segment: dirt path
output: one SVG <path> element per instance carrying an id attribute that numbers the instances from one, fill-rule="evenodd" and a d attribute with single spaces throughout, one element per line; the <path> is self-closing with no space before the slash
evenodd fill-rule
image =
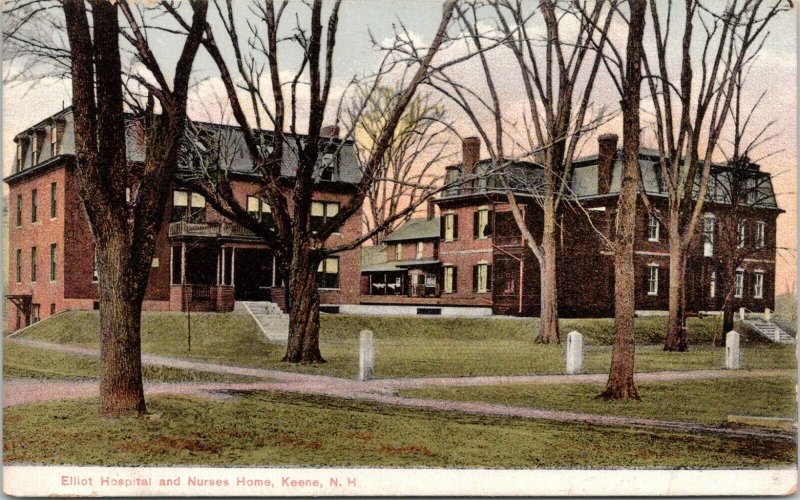
<path id="1" fill-rule="evenodd" d="M 349 379 L 226 365 L 144 354 L 142 358 L 144 364 L 216 373 L 241 375 L 269 379 L 264 381 L 236 383 L 213 382 L 145 383 L 145 394 L 169 394 L 221 398 L 240 392 L 281 391 L 367 401 L 411 408 L 552 421 L 690 432 L 698 432 L 736 437 L 755 437 L 765 439 L 794 440 L 793 434 L 769 429 L 718 426 L 650 419 L 582 413 L 486 403 L 410 398 L 397 395 L 397 390 L 426 387 L 456 387 L 509 384 L 603 383 L 606 378 L 605 374 L 508 376 L 494 377 L 446 377 L 375 380 L 364 382 Z M 4 382 L 3 407 L 63 399 L 92 397 L 98 394 L 98 382 L 84 381 L 17 379 Z M 657 372 L 636 374 L 637 381 L 663 381 L 782 376 L 794 376 L 796 371 L 787 369 L 740 371 L 706 370 L 682 372 Z M 98 356 L 98 349 L 63 345 L 27 339 L 13 338 L 5 341 L 79 355 Z"/>

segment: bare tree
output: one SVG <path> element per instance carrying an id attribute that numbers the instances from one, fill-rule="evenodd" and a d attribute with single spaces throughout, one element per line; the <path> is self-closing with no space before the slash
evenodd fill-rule
<path id="1" fill-rule="evenodd" d="M 507 186 L 516 185 L 517 189 L 505 189 L 515 220 L 525 242 L 539 263 L 540 281 L 540 330 L 536 340 L 545 343 L 559 343 L 557 280 L 557 212 L 562 201 L 570 197 L 569 182 L 573 162 L 583 138 L 606 118 L 602 112 L 591 113 L 591 96 L 602 59 L 601 54 L 612 19 L 614 1 L 608 9 L 605 3 L 569 2 L 546 0 L 531 8 L 524 2 L 504 0 L 495 3 L 467 2 L 458 8 L 458 20 L 465 34 L 468 50 L 479 60 L 486 87 L 482 93 L 449 74 L 443 66 L 430 84 L 457 104 L 470 120 L 489 150 L 495 172 L 514 173 L 502 166 L 513 162 L 513 158 L 534 158 L 542 167 L 542 179 L 526 193 L 541 208 L 543 224 L 541 234 L 535 234 L 529 228 L 518 202 L 519 180 L 500 176 Z M 507 116 L 516 112 L 502 107 L 494 73 L 486 54 L 498 47 L 507 48 L 516 65 L 525 93 L 525 130 L 515 138 L 513 121 Z M 590 12 L 587 19 L 577 15 L 576 5 Z M 542 36 L 536 35 L 539 29 L 545 30 Z M 483 114 L 491 117 L 485 123 Z"/>
<path id="2" fill-rule="evenodd" d="M 409 204 L 415 203 L 428 191 L 427 187 L 438 180 L 432 169 L 448 157 L 446 153 L 450 125 L 445 122 L 445 108 L 427 95 L 417 95 L 409 104 L 399 123 L 381 162 L 376 180 L 368 189 L 363 217 L 366 230 L 374 235 L 371 239 L 375 245 L 405 221 L 401 218 L 390 224 L 384 224 L 385 219 L 392 217 Z M 354 136 L 360 162 L 365 165 L 372 155 L 385 125 L 386 111 L 394 106 L 394 101 L 400 95 L 396 88 L 386 85 L 380 85 L 375 88 L 371 85 L 360 85 L 357 89 L 348 109 L 349 128 L 354 129 Z"/>
<path id="3" fill-rule="evenodd" d="M 207 25 L 203 44 L 219 71 L 234 118 L 242 133 L 245 150 L 259 176 L 263 197 L 270 207 L 275 222 L 268 224 L 251 215 L 234 197 L 230 181 L 221 171 L 211 176 L 197 175 L 187 181 L 192 189 L 202 194 L 217 211 L 259 235 L 288 267 L 288 306 L 290 318 L 289 337 L 284 362 L 324 363 L 319 347 L 319 295 L 316 275 L 319 264 L 328 256 L 355 248 L 371 237 L 369 233 L 349 242 L 328 246 L 329 237 L 361 210 L 370 188 L 380 178 L 381 166 L 398 127 L 420 83 L 428 77 L 433 59 L 445 41 L 455 0 L 448 0 L 444 5 L 439 26 L 427 50 L 413 49 L 413 57 L 393 59 L 394 50 L 389 50 L 373 80 L 373 90 L 390 72 L 401 73 L 399 86 L 391 108 L 385 110 L 384 124 L 370 156 L 364 160 L 359 179 L 347 201 L 319 227 L 311 227 L 312 198 L 319 178 L 322 155 L 342 149 L 343 141 L 325 137 L 323 126 L 331 100 L 330 96 L 341 1 L 325 4 L 319 0 L 289 8 L 287 1 L 277 5 L 272 1 L 251 4 L 247 22 L 249 35 L 241 37 L 237 13 L 232 3 L 219 0 L 215 4 L 223 29 L 223 36 L 233 49 L 233 59 L 223 56 L 215 31 Z M 278 47 L 291 43 L 302 54 L 296 64 L 286 64 Z M 413 212 L 422 201 L 418 201 L 385 220 L 376 232 Z M 406 30 L 401 26 L 403 36 L 395 40 L 395 45 L 412 46 Z M 292 158 L 292 175 L 287 176 L 282 169 L 287 157 Z M 308 105 L 307 119 L 302 125 L 303 103 Z M 299 93 L 300 86 L 309 88 L 307 99 Z M 293 77 L 284 79 L 282 70 L 290 71 Z M 346 137 L 352 137 L 353 129 L 344 132 Z M 287 29 L 292 31 L 292 36 L 283 36 Z M 291 13 L 286 9 L 295 7 L 299 10 Z"/>
<path id="4" fill-rule="evenodd" d="M 135 12 L 127 2 L 64 0 L 63 3 L 22 1 L 8 3 L 6 13 L 14 19 L 4 26 L 4 39 L 14 44 L 16 56 L 22 58 L 23 69 L 49 64 L 57 73 L 65 76 L 63 68 L 70 67 L 75 128 L 76 173 L 83 206 L 95 240 L 99 279 L 101 354 L 100 413 L 107 416 L 143 414 L 145 409 L 141 371 L 140 322 L 142 305 L 157 237 L 177 160 L 186 120 L 186 103 L 192 68 L 206 21 L 207 2 L 200 0 L 193 1 L 190 25 L 174 68 L 172 82 L 168 81 L 147 40 L 144 8 Z M 127 122 L 125 112 L 124 55 L 133 52 L 130 64 L 141 64 L 141 71 L 152 79 L 133 76 L 146 93 L 146 105 L 139 117 L 146 132 L 145 160 L 139 164 L 128 160 L 126 148 Z M 62 26 L 67 35 L 68 47 L 50 47 L 51 33 L 39 31 L 42 26 Z M 155 99 L 161 108 L 155 113 Z"/>
<path id="5" fill-rule="evenodd" d="M 664 184 L 667 197 L 666 214 L 659 214 L 666 219 L 670 251 L 669 288 L 669 323 L 664 349 L 670 351 L 685 351 L 688 347 L 688 337 L 685 324 L 685 280 L 687 252 L 696 234 L 698 222 L 702 216 L 714 152 L 730 111 L 738 70 L 755 54 L 759 52 L 768 33 L 767 29 L 774 17 L 790 6 L 782 0 L 734 0 L 717 9 L 698 0 L 685 0 L 680 51 L 674 47 L 669 37 L 676 32 L 672 1 L 664 3 L 651 0 L 650 10 L 656 46 L 645 52 L 644 63 L 655 122 L 654 131 L 659 154 L 659 172 Z M 677 59 L 679 70 L 677 78 L 671 73 L 674 67 L 673 56 Z M 651 64 L 648 57 L 655 53 L 655 62 Z M 666 8 L 666 20 L 661 19 Z M 694 32 L 699 25 L 699 35 Z"/>

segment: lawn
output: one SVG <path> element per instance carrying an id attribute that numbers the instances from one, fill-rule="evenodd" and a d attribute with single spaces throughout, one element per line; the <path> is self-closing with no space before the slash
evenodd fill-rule
<path id="1" fill-rule="evenodd" d="M 792 443 L 655 431 L 476 416 L 455 413 L 423 411 L 345 400 L 278 393 L 253 393 L 222 401 L 163 396 L 147 398 L 151 414 L 144 418 L 102 419 L 96 418 L 96 400 L 88 399 L 35 404 L 4 409 L 4 460 L 9 463 L 92 465 L 147 465 L 302 466 L 462 467 L 477 468 L 646 467 L 670 468 L 689 467 L 733 468 L 795 464 L 796 446 Z"/>
<path id="2" fill-rule="evenodd" d="M 536 320 L 503 319 L 411 318 L 326 315 L 322 318 L 321 350 L 328 363 L 321 365 L 291 365 L 279 362 L 284 352 L 283 345 L 267 343 L 249 316 L 242 314 L 192 314 L 192 350 L 187 352 L 186 315 L 181 313 L 144 313 L 142 327 L 142 348 L 145 353 L 169 355 L 237 365 L 297 371 L 354 378 L 358 368 L 358 332 L 364 328 L 374 331 L 376 356 L 375 377 L 398 377 L 498 375 L 545 373 L 562 373 L 564 368 L 564 346 L 538 345 L 533 342 Z M 636 369 L 640 371 L 714 369 L 724 367 L 724 349 L 707 344 L 692 345 L 688 353 L 665 353 L 659 344 L 637 345 Z M 98 347 L 97 313 L 89 312 L 63 313 L 25 331 L 24 337 L 55 342 Z M 614 322 L 604 319 L 562 320 L 563 332 L 578 328 L 587 338 L 585 369 L 591 373 L 607 372 L 610 362 L 609 330 Z M 792 368 L 796 367 L 793 347 L 755 344 L 744 349 L 745 368 Z M 642 339 L 652 338 L 665 327 L 665 318 L 637 318 L 638 335 Z M 710 340 L 716 318 L 693 319 L 689 338 Z"/>
<path id="3" fill-rule="evenodd" d="M 3 379 L 18 378 L 59 379 L 95 379 L 99 377 L 99 360 L 90 357 L 70 354 L 5 342 L 3 348 Z M 165 367 L 143 366 L 143 378 L 149 382 L 244 382 L 256 380 L 250 377 L 202 372 Z"/>
<path id="4" fill-rule="evenodd" d="M 475 401 L 589 413 L 715 424 L 725 424 L 728 414 L 770 417 L 797 418 L 795 377 L 772 377 L 765 378 L 638 383 L 636 387 L 642 400 L 625 402 L 608 402 L 596 397 L 603 389 L 603 384 L 519 385 L 489 386 L 453 388 L 428 388 L 403 391 L 402 396 L 465 401 Z"/>

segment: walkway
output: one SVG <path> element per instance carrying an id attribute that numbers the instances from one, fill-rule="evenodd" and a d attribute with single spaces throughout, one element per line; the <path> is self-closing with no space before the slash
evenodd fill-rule
<path id="1" fill-rule="evenodd" d="M 145 383 L 145 394 L 175 394 L 205 397 L 227 397 L 234 393 L 264 391 L 279 391 L 326 396 L 379 403 L 416 409 L 463 412 L 473 414 L 598 425 L 619 426 L 687 432 L 698 432 L 735 437 L 754 437 L 764 439 L 794 440 L 793 434 L 771 429 L 720 426 L 532 408 L 488 403 L 410 398 L 397 395 L 397 390 L 426 387 L 456 387 L 509 384 L 602 383 L 607 379 L 605 374 L 414 378 L 410 379 L 383 379 L 361 382 L 350 379 L 226 365 L 154 355 L 142 355 L 143 364 L 222 374 L 242 375 L 264 379 L 263 381 L 234 383 L 230 382 Z M 92 397 L 99 393 L 97 381 L 19 380 L 5 381 L 3 407 L 60 399 Z M 793 376 L 796 372 L 790 368 L 746 371 L 704 370 L 681 372 L 653 372 L 636 374 L 638 382 L 783 376 Z M 63 345 L 27 339 L 9 338 L 5 341 L 78 355 L 99 356 L 98 349 Z"/>

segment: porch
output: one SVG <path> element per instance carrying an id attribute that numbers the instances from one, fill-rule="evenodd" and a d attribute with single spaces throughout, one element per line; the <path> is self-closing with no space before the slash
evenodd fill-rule
<path id="1" fill-rule="evenodd" d="M 442 290 L 441 284 L 442 280 L 440 261 L 413 262 L 413 269 L 412 264 L 401 262 L 390 263 L 382 269 L 362 270 L 361 294 L 365 296 L 386 297 L 425 298 L 437 298 L 441 296 Z"/>

